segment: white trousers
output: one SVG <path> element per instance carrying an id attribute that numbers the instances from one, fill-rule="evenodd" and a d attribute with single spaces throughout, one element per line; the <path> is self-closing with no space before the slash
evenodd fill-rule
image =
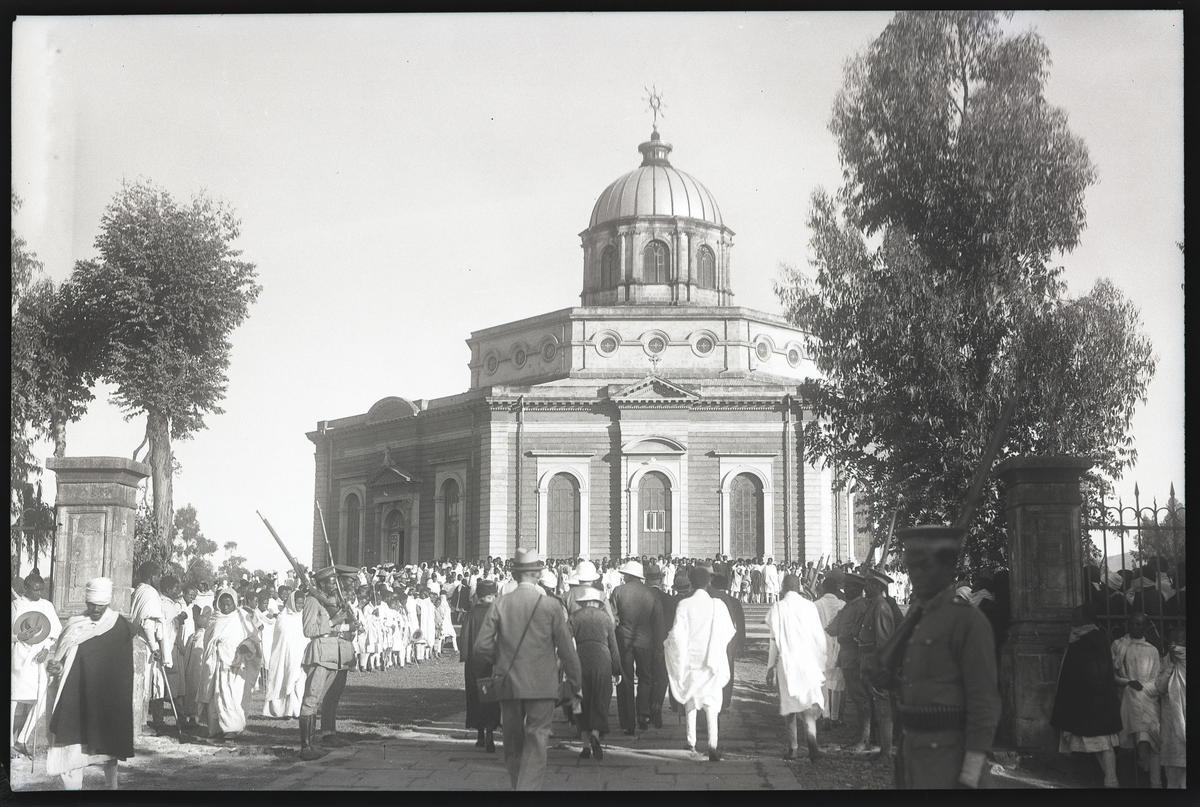
<path id="1" fill-rule="evenodd" d="M 719 705 L 711 705 L 703 708 L 707 721 L 708 739 L 709 749 L 718 749 L 718 727 Z M 697 736 L 697 709 L 689 705 L 686 709 L 686 741 L 689 746 L 695 747 Z"/>

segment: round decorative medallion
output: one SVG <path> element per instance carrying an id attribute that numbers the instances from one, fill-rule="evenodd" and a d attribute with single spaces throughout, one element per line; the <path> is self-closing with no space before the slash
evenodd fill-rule
<path id="1" fill-rule="evenodd" d="M 698 353 L 705 354 L 710 353 L 714 347 L 713 342 L 709 337 L 705 336 L 697 340 L 695 346 Z"/>
<path id="2" fill-rule="evenodd" d="M 766 341 L 759 341 L 756 346 L 756 354 L 760 360 L 765 361 L 769 359 L 771 352 L 771 347 Z"/>
<path id="3" fill-rule="evenodd" d="M 526 363 L 527 355 L 525 349 L 520 348 L 515 351 L 513 360 L 516 367 L 522 367 Z"/>
<path id="4" fill-rule="evenodd" d="M 492 374 L 496 372 L 498 368 L 498 358 L 494 355 L 489 355 L 486 360 L 486 368 L 488 373 Z"/>
<path id="5" fill-rule="evenodd" d="M 794 367 L 798 367 L 801 361 L 801 354 L 798 348 L 793 347 L 788 350 L 787 357 L 789 364 Z"/>
<path id="6" fill-rule="evenodd" d="M 601 341 L 599 349 L 601 353 L 608 354 L 614 353 L 618 347 L 616 339 L 614 337 L 608 336 Z"/>
<path id="7" fill-rule="evenodd" d="M 666 346 L 665 340 L 658 336 L 653 336 L 647 343 L 647 349 L 650 353 L 657 354 L 662 352 Z"/>
<path id="8" fill-rule="evenodd" d="M 542 345 L 541 352 L 543 360 L 548 363 L 554 360 L 557 350 L 557 344 L 553 341 L 548 340 Z"/>

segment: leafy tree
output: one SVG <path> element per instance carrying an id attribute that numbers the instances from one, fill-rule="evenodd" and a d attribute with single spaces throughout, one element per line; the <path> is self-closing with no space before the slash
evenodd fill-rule
<path id="1" fill-rule="evenodd" d="M 216 578 L 228 581 L 235 581 L 240 579 L 244 576 L 249 576 L 250 572 L 245 565 L 247 558 L 237 555 L 230 555 L 221 562 L 216 571 Z"/>
<path id="2" fill-rule="evenodd" d="M 1088 483 L 1099 492 L 1137 458 L 1128 435 L 1130 419 L 1154 372 L 1153 354 L 1134 307 L 1107 281 L 1101 281 L 1085 296 L 1070 300 L 1051 255 L 1074 246 L 1084 222 L 1082 192 L 1095 178 L 1084 145 L 1066 128 L 1066 115 L 1041 97 L 1049 56 L 1036 34 L 1002 37 L 996 14 L 981 12 L 900 13 L 868 50 L 849 65 L 830 128 L 838 137 L 845 184 L 835 199 L 820 189 L 813 196 L 809 221 L 815 278 L 786 265 L 776 289 L 791 321 L 811 334 L 810 348 L 823 375 L 803 389 L 818 421 L 804 431 L 805 450 L 835 467 L 840 481 L 856 480 L 869 501 L 873 522 L 884 529 L 903 499 L 898 524 L 950 522 L 957 516 L 1005 399 L 1024 389 L 999 455 L 1071 453 L 1092 457 L 1095 466 Z M 962 565 L 972 572 L 1004 564 L 1004 514 L 998 481 L 992 478 L 977 509 Z"/>
<path id="3" fill-rule="evenodd" d="M 176 510 L 174 522 L 175 540 L 173 559 L 183 568 L 185 577 L 192 578 L 193 565 L 218 551 L 217 543 L 205 537 L 201 531 L 196 511 L 193 505 L 189 504 Z M 211 562 L 208 563 L 208 572 L 212 570 Z"/>
<path id="4" fill-rule="evenodd" d="M 199 193 L 187 204 L 179 203 L 164 190 L 146 182 L 124 183 L 106 210 L 95 243 L 100 259 L 78 262 L 62 291 L 73 332 L 89 335 L 104 347 L 101 377 L 117 387 L 114 399 L 129 418 L 146 415 L 147 461 L 152 468 L 153 526 L 167 555 L 173 546 L 172 478 L 175 465 L 170 441 L 189 438 L 205 426 L 205 414 L 222 414 L 219 404 L 226 392 L 231 332 L 245 319 L 261 288 L 255 284 L 255 265 L 242 261 L 231 243 L 239 236 L 239 222 L 227 206 Z"/>
<path id="5" fill-rule="evenodd" d="M 14 517 L 34 504 L 22 495 L 30 478 L 40 474 L 41 465 L 32 454 L 32 445 L 37 438 L 53 438 L 56 457 L 65 455 L 65 424 L 81 417 L 92 397 L 90 388 L 95 379 L 97 353 L 93 343 L 81 342 L 63 321 L 60 296 L 52 281 L 43 275 L 43 265 L 13 227 L 11 256 L 12 278 L 12 313 L 10 412 L 10 511 Z M 15 193 L 10 197 L 14 217 L 22 203 Z"/>

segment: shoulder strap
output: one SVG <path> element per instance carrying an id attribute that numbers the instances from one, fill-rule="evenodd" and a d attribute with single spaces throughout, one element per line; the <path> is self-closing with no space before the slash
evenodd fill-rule
<path id="1" fill-rule="evenodd" d="M 531 613 L 524 630 L 514 651 L 514 656 L 506 673 L 512 669 L 526 634 L 531 624 L 534 615 L 543 597 L 540 594 Z"/>

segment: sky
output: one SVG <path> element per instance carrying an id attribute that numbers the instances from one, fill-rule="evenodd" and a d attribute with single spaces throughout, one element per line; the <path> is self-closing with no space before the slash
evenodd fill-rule
<path id="1" fill-rule="evenodd" d="M 173 447 L 183 470 L 174 481 L 174 505 L 195 505 L 203 533 L 220 545 L 234 540 L 251 569 L 283 570 L 287 565 L 255 511 L 267 517 L 299 560 L 309 561 L 314 489 L 313 445 L 304 437 L 319 421 L 363 413 L 380 398 L 433 399 L 467 390 L 470 332 L 578 304 L 583 279 L 580 239 L 598 194 L 641 161 L 636 146 L 651 134 L 650 89 L 663 96 L 659 133 L 675 147 L 670 160 L 712 191 L 735 238 L 731 266 L 736 305 L 779 314 L 773 288 L 781 264 L 808 265 L 807 212 L 814 189 L 835 190 L 842 181 L 835 140 L 827 128 L 845 63 L 880 34 L 892 15 L 872 12 L 787 13 L 20 17 L 13 25 L 12 182 L 24 204 L 12 223 L 57 282 L 67 278 L 75 261 L 94 257 L 100 217 L 124 180 L 150 179 L 184 201 L 200 190 L 229 204 L 240 217 L 242 258 L 256 264 L 262 294 L 234 335 L 225 414 L 207 417 L 207 429 Z M 1128 502 L 1136 481 L 1145 500 L 1184 490 L 1183 174 L 1183 16 L 1175 12 L 1019 12 L 1004 27 L 1041 34 L 1053 59 L 1045 94 L 1085 141 L 1100 178 L 1086 193 L 1087 227 L 1076 250 L 1060 257 L 1072 295 L 1081 295 L 1108 276 L 1138 306 L 1159 360 L 1157 373 L 1132 423 L 1139 462 L 1116 487 Z M 130 456 L 143 438 L 145 416 L 126 421 L 101 387 L 85 418 L 67 429 L 67 456 Z M 53 472 L 43 472 L 47 498 L 54 492 Z"/>

